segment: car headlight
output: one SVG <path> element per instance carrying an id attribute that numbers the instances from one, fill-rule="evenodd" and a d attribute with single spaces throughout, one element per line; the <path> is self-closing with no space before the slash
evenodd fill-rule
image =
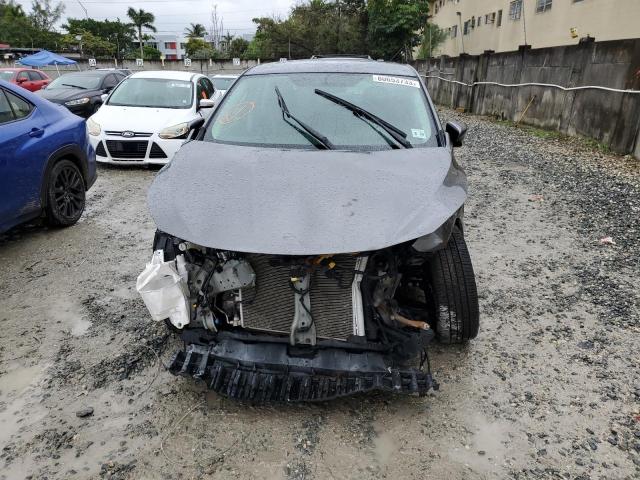
<path id="1" fill-rule="evenodd" d="M 80 105 L 85 104 L 90 102 L 90 98 L 86 97 L 82 97 L 84 98 L 81 98 L 65 102 L 65 105 L 70 106 Z"/>
<path id="2" fill-rule="evenodd" d="M 187 135 L 189 131 L 189 123 L 185 122 L 176 125 L 165 128 L 159 132 L 158 136 L 163 139 L 173 139 L 183 137 Z"/>
<path id="3" fill-rule="evenodd" d="M 88 133 L 93 136 L 98 136 L 101 132 L 101 126 L 91 118 L 89 118 L 86 123 Z"/>

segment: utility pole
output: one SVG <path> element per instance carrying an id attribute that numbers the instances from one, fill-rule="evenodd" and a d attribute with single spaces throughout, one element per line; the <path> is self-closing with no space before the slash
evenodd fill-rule
<path id="1" fill-rule="evenodd" d="M 77 0 L 78 3 L 84 11 L 86 18 L 89 19 L 88 12 L 84 5 L 82 4 L 80 0 Z"/>

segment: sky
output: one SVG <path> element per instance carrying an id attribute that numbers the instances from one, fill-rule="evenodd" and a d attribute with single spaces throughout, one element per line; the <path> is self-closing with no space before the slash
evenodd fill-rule
<path id="1" fill-rule="evenodd" d="M 256 28 L 251 18 L 278 15 L 284 17 L 296 2 L 295 0 L 144 0 L 80 0 L 86 9 L 89 17 L 98 20 L 114 20 L 119 17 L 122 21 L 127 21 L 126 12 L 129 6 L 138 9 L 143 9 L 154 14 L 156 18 L 155 25 L 159 34 L 183 34 L 185 28 L 191 23 L 202 23 L 209 31 L 211 24 L 211 11 L 213 5 L 217 5 L 218 17 L 222 16 L 224 23 L 224 31 L 237 36 L 254 33 Z M 77 18 L 85 18 L 85 13 L 77 0 L 62 0 L 66 7 L 63 18 L 59 24 L 63 24 L 66 17 Z M 31 8 L 31 0 L 16 0 L 27 13 Z"/>

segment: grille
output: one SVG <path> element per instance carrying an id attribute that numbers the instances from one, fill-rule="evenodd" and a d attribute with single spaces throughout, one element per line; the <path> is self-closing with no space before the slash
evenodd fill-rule
<path id="1" fill-rule="evenodd" d="M 106 145 L 112 157 L 123 159 L 141 159 L 145 158 L 148 144 L 148 141 L 130 141 L 110 140 L 106 140 Z"/>
<path id="2" fill-rule="evenodd" d="M 97 146 L 96 149 L 96 155 L 99 156 L 103 157 L 107 157 L 107 153 L 106 152 L 102 141 L 100 141 Z"/>
<path id="3" fill-rule="evenodd" d="M 144 132 L 132 132 L 134 133 L 133 137 L 148 137 L 152 136 L 152 133 Z M 107 135 L 116 136 L 122 136 L 123 131 L 105 131 L 106 136 Z"/>
<path id="4" fill-rule="evenodd" d="M 167 156 L 160 146 L 153 142 L 150 151 L 149 158 L 156 159 L 167 158 Z"/>
<path id="5" fill-rule="evenodd" d="M 250 255 L 248 258 L 256 274 L 256 287 L 242 290 L 243 298 L 242 306 L 244 327 L 248 328 L 289 334 L 294 315 L 295 294 L 290 287 L 290 268 L 285 266 L 273 266 L 269 265 L 270 255 Z M 343 340 L 354 334 L 352 298 L 352 285 L 357 257 L 349 255 L 337 255 L 334 259 L 342 276 L 341 280 L 326 277 L 323 273 L 316 272 L 312 278 L 310 296 L 311 309 L 318 337 L 330 338 Z"/>

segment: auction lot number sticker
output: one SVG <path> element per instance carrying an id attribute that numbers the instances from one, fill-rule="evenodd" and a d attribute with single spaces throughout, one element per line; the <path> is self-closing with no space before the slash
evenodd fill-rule
<path id="1" fill-rule="evenodd" d="M 420 88 L 420 84 L 418 81 L 406 78 L 400 77 L 395 77 L 380 75 L 373 75 L 373 82 L 383 83 Z"/>

